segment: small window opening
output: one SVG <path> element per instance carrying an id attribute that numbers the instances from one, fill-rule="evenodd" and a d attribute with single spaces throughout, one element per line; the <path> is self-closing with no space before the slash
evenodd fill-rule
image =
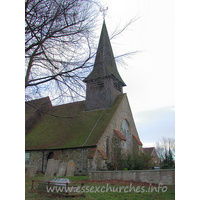
<path id="1" fill-rule="evenodd" d="M 121 92 L 122 92 L 122 87 L 120 83 L 121 82 L 115 82 L 114 85 L 117 90 Z"/>
<path id="2" fill-rule="evenodd" d="M 50 152 L 47 158 L 47 160 L 52 159 L 54 157 L 54 153 L 52 152 Z"/>
<path id="3" fill-rule="evenodd" d="M 26 166 L 29 165 L 30 155 L 30 153 L 25 153 L 25 164 Z"/>

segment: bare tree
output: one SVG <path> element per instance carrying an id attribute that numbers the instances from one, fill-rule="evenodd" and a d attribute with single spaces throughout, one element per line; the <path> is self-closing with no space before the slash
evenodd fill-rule
<path id="1" fill-rule="evenodd" d="M 171 153 L 172 153 L 174 158 L 175 156 L 175 139 L 173 138 L 168 138 L 162 137 L 156 144 L 156 152 L 159 158 L 160 162 L 162 162 L 165 158 L 165 156 L 170 154 Z"/>
<path id="2" fill-rule="evenodd" d="M 88 74 L 93 64 L 96 51 L 95 39 L 95 35 L 94 33 L 97 21 L 96 21 L 100 5 L 96 0 L 93 1 L 87 0 L 26 0 L 25 5 L 25 80 L 26 100 L 34 96 L 43 94 L 47 95 L 51 94 L 53 98 L 62 99 L 59 97 L 69 97 L 73 99 L 79 97 L 85 98 L 85 86 L 82 81 Z M 127 53 L 126 55 L 131 55 L 131 53 Z M 116 35 L 120 34 L 119 30 Z"/>
<path id="3" fill-rule="evenodd" d="M 90 60 L 94 57 L 95 53 L 94 49 L 92 49 L 93 45 L 93 35 L 95 24 L 95 20 L 97 15 L 97 11 L 90 1 L 86 0 L 71 0 L 67 1 L 63 0 L 27 0 L 25 4 L 25 61 L 26 65 L 25 86 L 26 90 L 28 89 L 29 95 L 31 91 L 37 93 L 42 90 L 47 89 L 51 90 L 56 87 L 57 91 L 51 91 L 56 93 L 60 92 L 60 96 L 65 94 L 69 94 L 73 97 L 77 92 L 77 86 L 80 90 L 79 95 L 81 95 L 81 88 L 84 86 L 80 83 L 81 77 L 87 68 L 91 66 Z"/>

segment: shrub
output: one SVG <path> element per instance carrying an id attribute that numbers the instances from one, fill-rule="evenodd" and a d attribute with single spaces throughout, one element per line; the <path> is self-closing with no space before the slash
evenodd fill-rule
<path id="1" fill-rule="evenodd" d="M 109 171 L 112 171 L 116 169 L 116 165 L 114 163 L 106 162 L 107 168 Z"/>
<path id="2" fill-rule="evenodd" d="M 126 155 L 122 154 L 118 155 L 119 157 L 116 163 L 107 163 L 107 166 L 108 170 L 117 170 L 115 169 L 122 170 L 141 170 L 150 169 L 152 165 L 152 157 L 147 155 L 143 153 L 132 153 L 134 154 L 128 154 Z"/>
<path id="3" fill-rule="evenodd" d="M 117 141 L 113 138 L 112 140 L 113 150 L 114 154 L 113 155 L 112 162 L 110 163 L 107 162 L 107 169 L 110 170 L 126 170 L 124 169 L 131 170 L 141 170 L 150 169 L 152 166 L 152 157 L 147 155 L 143 153 L 140 153 L 139 150 L 135 149 L 132 153 L 124 154 L 122 154 L 121 149 L 119 146 Z"/>

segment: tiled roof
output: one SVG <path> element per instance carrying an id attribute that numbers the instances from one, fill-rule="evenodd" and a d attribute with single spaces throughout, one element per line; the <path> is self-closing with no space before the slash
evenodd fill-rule
<path id="1" fill-rule="evenodd" d="M 40 117 L 45 112 L 50 108 L 52 107 L 51 101 L 50 101 L 49 97 L 44 98 L 31 101 L 26 101 L 25 104 L 25 135 L 30 130 Z"/>
<path id="2" fill-rule="evenodd" d="M 50 97 L 46 97 L 44 98 L 38 99 L 30 101 L 26 101 L 25 104 L 25 121 L 27 121 L 34 112 L 44 104 L 44 102 L 48 100 L 49 98 Z"/>
<path id="3" fill-rule="evenodd" d="M 150 156 L 151 156 L 152 153 L 154 149 L 154 147 L 150 147 L 146 148 L 143 148 L 144 153 Z"/>
<path id="4" fill-rule="evenodd" d="M 143 145 L 140 140 L 137 136 L 133 135 L 135 139 L 139 145 Z"/>
<path id="5" fill-rule="evenodd" d="M 96 151 L 96 148 L 91 148 L 88 154 L 87 158 L 89 159 L 93 159 L 94 155 Z"/>
<path id="6" fill-rule="evenodd" d="M 127 140 L 125 136 L 119 131 L 114 129 L 115 132 L 121 139 L 126 141 Z"/>
<path id="7" fill-rule="evenodd" d="M 78 102 L 66 104 L 49 108 L 49 110 L 42 115 L 28 132 L 25 137 L 25 150 L 58 149 L 82 147 L 85 142 L 85 146 L 91 147 L 96 145 L 99 140 L 104 132 L 113 116 L 120 104 L 125 94 L 120 94 L 115 101 L 111 108 L 104 109 L 89 111 L 85 112 L 85 101 Z M 89 134 L 91 136 L 88 138 Z"/>
<path id="8" fill-rule="evenodd" d="M 102 150 L 104 149 L 98 148 L 98 150 L 102 156 L 104 160 L 107 160 L 108 159 L 106 153 Z"/>

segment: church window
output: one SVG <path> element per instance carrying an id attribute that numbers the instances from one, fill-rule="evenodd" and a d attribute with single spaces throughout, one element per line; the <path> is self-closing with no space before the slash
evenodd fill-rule
<path id="1" fill-rule="evenodd" d="M 97 85 L 99 88 L 103 88 L 104 86 L 104 82 L 98 82 Z"/>
<path id="2" fill-rule="evenodd" d="M 120 83 L 114 83 L 115 88 L 119 91 L 122 92 L 122 87 Z"/>
<path id="3" fill-rule="evenodd" d="M 94 81 L 95 86 L 98 88 L 103 88 L 104 86 L 104 81 L 102 79 L 98 79 Z"/>
<path id="4" fill-rule="evenodd" d="M 130 134 L 128 122 L 125 120 L 124 119 L 121 125 L 121 133 L 125 136 L 127 140 L 126 141 L 126 147 L 129 148 L 130 148 Z"/>
<path id="5" fill-rule="evenodd" d="M 47 158 L 47 160 L 52 159 L 54 157 L 54 153 L 52 152 L 50 152 Z"/>
<path id="6" fill-rule="evenodd" d="M 129 140 L 130 136 L 128 129 L 127 131 L 126 137 L 127 139 L 127 148 L 130 148 L 129 142 L 130 144 L 130 138 Z"/>
<path id="7" fill-rule="evenodd" d="M 108 158 L 109 156 L 109 138 L 107 138 L 106 141 L 106 154 Z"/>
<path id="8" fill-rule="evenodd" d="M 25 164 L 26 166 L 29 165 L 30 153 L 25 153 Z"/>
<path id="9" fill-rule="evenodd" d="M 124 130 L 124 134 L 125 138 L 127 139 L 127 134 L 126 130 Z M 127 141 L 126 139 L 126 143 L 127 143 Z"/>

